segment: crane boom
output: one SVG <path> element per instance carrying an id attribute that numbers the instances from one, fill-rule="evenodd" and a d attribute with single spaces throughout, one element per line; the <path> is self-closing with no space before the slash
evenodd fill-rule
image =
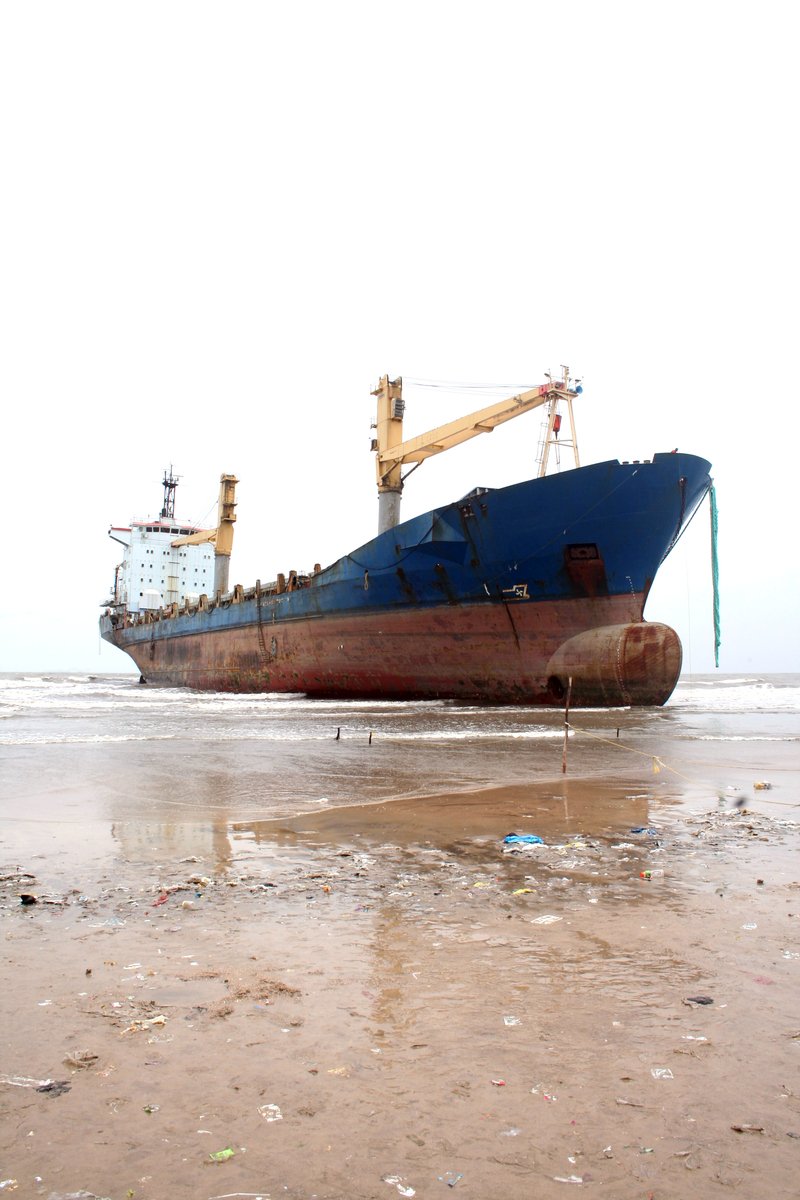
<path id="1" fill-rule="evenodd" d="M 454 447 L 480 434 L 491 432 L 498 426 L 524 413 L 546 404 L 551 404 L 546 446 L 552 439 L 557 402 L 563 398 L 567 403 L 573 435 L 576 466 L 579 462 L 572 418 L 572 400 L 579 392 L 570 386 L 569 371 L 564 366 L 562 380 L 548 382 L 486 407 L 402 442 L 402 422 L 404 407 L 402 396 L 402 379 L 391 380 L 384 375 L 374 393 L 378 398 L 377 438 L 373 444 L 376 454 L 376 470 L 379 495 L 379 533 L 399 521 L 399 501 L 403 483 L 401 469 L 404 464 L 421 462 L 432 456 Z M 542 466 L 546 470 L 546 456 Z"/>

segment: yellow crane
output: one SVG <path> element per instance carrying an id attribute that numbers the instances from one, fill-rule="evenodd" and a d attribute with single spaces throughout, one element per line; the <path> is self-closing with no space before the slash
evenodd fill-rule
<path id="1" fill-rule="evenodd" d="M 210 542 L 214 543 L 215 555 L 214 594 L 227 593 L 229 584 L 229 568 L 233 542 L 233 527 L 236 520 L 235 507 L 235 491 L 238 480 L 236 476 L 229 474 L 222 474 L 220 478 L 220 487 L 218 503 L 218 523 L 215 528 L 197 531 L 193 534 L 178 538 L 170 543 L 172 548 L 188 545 L 196 545 Z"/>
<path id="2" fill-rule="evenodd" d="M 376 437 L 372 447 L 376 454 L 376 470 L 379 498 L 379 533 L 398 524 L 403 481 L 402 467 L 409 463 L 419 464 L 426 459 L 462 443 L 480 434 L 491 432 L 498 426 L 535 408 L 549 404 L 548 424 L 539 455 L 539 475 L 546 474 L 551 445 L 557 445 L 562 421 L 557 407 L 560 399 L 566 402 L 570 425 L 570 437 L 560 442 L 573 448 L 576 466 L 580 465 L 573 413 L 572 402 L 581 389 L 570 386 L 569 367 L 562 367 L 562 377 L 493 404 L 406 441 L 402 440 L 404 405 L 402 394 L 402 379 L 389 380 L 388 376 L 383 376 L 373 394 L 377 397 Z"/>

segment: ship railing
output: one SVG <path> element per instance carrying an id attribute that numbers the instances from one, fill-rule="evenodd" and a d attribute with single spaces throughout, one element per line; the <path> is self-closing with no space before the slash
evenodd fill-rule
<path id="1" fill-rule="evenodd" d="M 263 597 L 280 595 L 311 586 L 313 579 L 322 569 L 316 563 L 312 572 L 299 572 L 291 569 L 286 576 L 280 572 L 276 579 L 263 585 L 259 579 L 253 587 L 245 588 L 240 584 L 236 584 L 231 591 L 217 594 L 211 597 L 204 593 L 191 602 L 187 599 L 158 608 L 126 613 L 123 618 L 125 627 L 132 627 L 210 611 L 218 605 L 224 607 Z"/>

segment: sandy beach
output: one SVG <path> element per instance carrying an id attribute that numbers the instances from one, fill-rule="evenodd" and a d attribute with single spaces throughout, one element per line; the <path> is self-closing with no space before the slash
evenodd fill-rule
<path id="1" fill-rule="evenodd" d="M 691 794 L 654 778 L 647 765 L 617 776 L 565 778 L 239 823 L 233 859 L 167 852 L 78 857 L 80 878 L 57 849 L 3 862 L 2 1121 L 0 1187 L 19 1196 L 184 1199 L 246 1197 L 387 1200 L 399 1196 L 486 1198 L 558 1197 L 578 1189 L 623 1200 L 718 1195 L 795 1197 L 800 1149 L 800 1078 L 798 811 L 789 788 L 755 792 L 738 808 L 703 787 Z M 541 844 L 503 842 L 511 832 L 542 837 Z"/>

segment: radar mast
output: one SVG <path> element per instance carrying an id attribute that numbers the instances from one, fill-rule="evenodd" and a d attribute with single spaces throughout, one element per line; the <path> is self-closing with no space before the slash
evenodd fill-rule
<path id="1" fill-rule="evenodd" d="M 162 483 L 164 491 L 163 504 L 160 514 L 161 519 L 171 520 L 175 520 L 175 493 L 180 477 L 173 474 L 173 467 L 171 463 L 169 469 L 164 471 L 164 477 Z"/>

